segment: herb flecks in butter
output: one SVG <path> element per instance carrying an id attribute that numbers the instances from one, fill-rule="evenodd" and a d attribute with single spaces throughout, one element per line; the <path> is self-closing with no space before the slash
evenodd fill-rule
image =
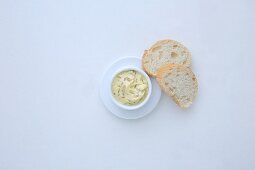
<path id="1" fill-rule="evenodd" d="M 145 99 L 148 94 L 148 83 L 145 77 L 140 73 L 134 70 L 127 70 L 129 71 L 125 71 L 121 72 L 115 76 L 112 82 L 112 93 L 115 99 L 122 104 L 131 106 L 140 104 Z"/>

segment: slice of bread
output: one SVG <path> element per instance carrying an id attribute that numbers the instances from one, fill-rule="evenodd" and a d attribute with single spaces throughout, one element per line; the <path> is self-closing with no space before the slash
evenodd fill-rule
<path id="1" fill-rule="evenodd" d="M 145 50 L 142 60 L 142 64 L 143 68 L 147 74 L 153 77 L 156 77 L 156 73 L 158 69 L 162 66 L 166 64 L 177 64 L 184 65 L 188 68 L 191 64 L 191 54 L 187 48 L 185 46 L 178 42 L 173 40 L 163 40 L 156 42 L 149 50 Z"/>
<path id="2" fill-rule="evenodd" d="M 160 86 L 166 94 L 172 97 L 176 104 L 183 108 L 188 108 L 192 103 L 197 93 L 198 89 L 198 85 L 197 80 L 194 74 L 191 70 L 191 69 L 182 65 L 168 64 L 158 69 L 156 78 Z"/>

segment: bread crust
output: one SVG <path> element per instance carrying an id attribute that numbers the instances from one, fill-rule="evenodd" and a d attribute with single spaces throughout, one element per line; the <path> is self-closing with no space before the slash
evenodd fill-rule
<path id="1" fill-rule="evenodd" d="M 168 39 L 164 39 L 166 40 L 160 40 L 158 41 L 154 44 L 147 50 L 145 50 L 142 58 L 142 67 L 144 70 L 149 76 L 156 77 L 156 75 L 157 73 L 150 70 L 146 65 L 146 61 L 148 61 L 149 54 L 152 53 L 153 53 L 153 49 L 161 46 L 168 43 L 171 44 L 177 45 L 184 49 L 187 54 L 187 59 L 185 60 L 185 64 L 183 64 L 184 66 L 189 67 L 191 66 L 191 59 L 192 57 L 190 52 L 187 47 L 184 46 L 184 45 L 177 41 Z M 165 63 L 168 64 L 170 63 Z"/>
<path id="2" fill-rule="evenodd" d="M 154 73 L 150 71 L 146 66 L 145 61 L 147 60 L 148 56 L 148 50 L 145 50 L 142 58 L 142 67 L 143 69 L 148 75 L 152 77 L 156 77 L 156 74 L 152 74 Z"/>

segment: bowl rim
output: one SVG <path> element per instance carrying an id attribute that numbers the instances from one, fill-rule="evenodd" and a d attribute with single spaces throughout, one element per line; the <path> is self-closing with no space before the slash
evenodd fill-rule
<path id="1" fill-rule="evenodd" d="M 148 101 L 151 95 L 152 88 L 151 81 L 150 77 L 144 72 L 141 68 L 133 66 L 125 66 L 127 67 L 123 67 L 119 69 L 112 75 L 110 83 L 110 95 L 112 100 L 115 104 L 121 108 L 128 110 L 133 110 L 138 109 L 145 105 Z M 138 72 L 143 75 L 146 79 L 148 83 L 148 93 L 145 99 L 140 103 L 136 105 L 132 106 L 125 105 L 121 103 L 115 99 L 112 93 L 112 83 L 116 75 L 124 71 L 128 71 L 129 70 L 134 70 Z"/>

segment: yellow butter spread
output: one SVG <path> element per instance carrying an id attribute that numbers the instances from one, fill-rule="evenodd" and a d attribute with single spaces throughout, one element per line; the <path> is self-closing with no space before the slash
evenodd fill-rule
<path id="1" fill-rule="evenodd" d="M 125 105 L 130 105 L 128 106 L 136 105 L 140 103 L 145 99 L 148 94 L 148 83 L 145 77 L 140 73 L 134 70 L 128 70 L 119 73 L 115 76 L 112 82 L 112 93 L 115 99 L 119 102 Z"/>

